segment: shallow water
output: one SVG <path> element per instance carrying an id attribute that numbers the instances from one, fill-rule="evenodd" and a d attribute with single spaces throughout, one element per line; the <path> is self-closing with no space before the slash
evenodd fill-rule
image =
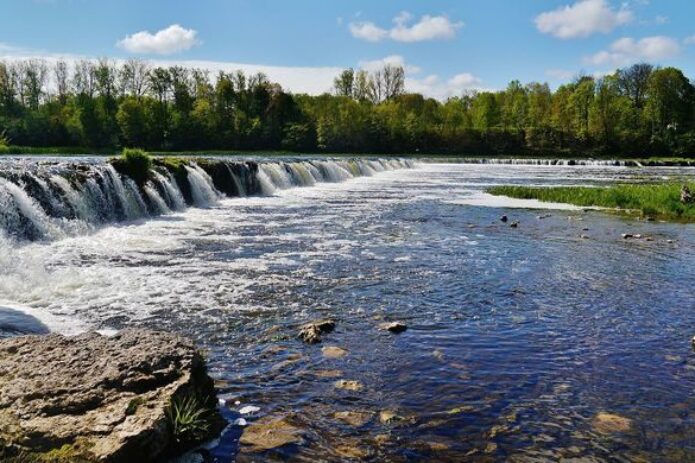
<path id="1" fill-rule="evenodd" d="M 67 332 L 140 326 L 181 331 L 207 348 L 211 371 L 233 420 L 244 405 L 260 406 L 260 411 L 244 417 L 250 422 L 265 416 L 285 416 L 303 431 L 304 443 L 261 454 L 240 453 L 236 440 L 243 429 L 232 427 L 210 454 L 219 461 L 254 460 L 338 461 L 354 454 L 371 461 L 551 461 L 583 457 L 587 461 L 695 461 L 695 355 L 689 342 L 695 332 L 695 226 L 636 221 L 598 211 L 550 210 L 515 208 L 480 194 L 484 186 L 496 184 L 577 185 L 695 176 L 695 169 L 424 164 L 415 169 L 380 173 L 376 176 L 274 192 L 274 196 L 222 200 L 212 206 L 114 226 L 47 243 L 0 242 L 0 306 L 26 310 L 51 329 Z M 320 346 L 305 346 L 294 338 L 300 324 L 321 317 L 335 318 L 338 328 L 322 342 L 349 350 L 343 359 L 323 359 Z M 592 423 L 600 411 L 632 419 L 629 431 L 602 435 Z M 374 411 L 375 417 L 362 427 L 351 427 L 333 418 L 335 411 Z M 376 330 L 383 320 L 403 320 L 409 330 L 397 337 Z M 333 387 L 337 378 L 362 382 L 364 389 L 354 393 Z M 381 424 L 378 412 L 394 409 L 404 420 Z M 624 231 L 653 237 L 654 241 L 621 239 Z M 502 213 L 521 223 L 516 230 L 498 221 Z"/>

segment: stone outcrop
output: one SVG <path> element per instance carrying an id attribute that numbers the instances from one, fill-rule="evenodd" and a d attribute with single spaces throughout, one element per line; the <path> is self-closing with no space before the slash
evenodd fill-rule
<path id="1" fill-rule="evenodd" d="M 156 460 L 172 452 L 183 450 L 197 441 L 212 437 L 220 431 L 224 423 L 217 411 L 213 382 L 207 375 L 204 360 L 190 341 L 178 335 L 137 329 L 122 331 L 112 338 L 90 332 L 73 338 L 57 335 L 16 337 L 0 341 L 0 459 L 8 459 L 15 455 L 30 455 L 34 461 L 71 461 L 144 462 Z M 172 403 L 190 403 L 192 398 L 199 409 L 206 409 L 196 435 L 177 435 L 169 412 Z"/>
<path id="2" fill-rule="evenodd" d="M 335 328 L 335 322 L 332 320 L 319 320 L 303 325 L 300 330 L 298 337 L 307 344 L 316 344 L 322 341 L 321 335 L 332 332 Z"/>

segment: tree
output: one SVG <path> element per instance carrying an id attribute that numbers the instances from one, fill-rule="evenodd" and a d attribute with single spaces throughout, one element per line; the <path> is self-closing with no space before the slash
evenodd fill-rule
<path id="1" fill-rule="evenodd" d="M 618 70 L 617 75 L 617 84 L 621 92 L 630 99 L 635 108 L 643 109 L 645 102 L 651 75 L 654 69 L 652 65 L 644 63 L 632 65 L 630 68 Z"/>
<path id="2" fill-rule="evenodd" d="M 355 75 L 355 71 L 351 68 L 343 71 L 339 76 L 335 78 L 334 82 L 334 86 L 335 94 L 339 96 L 353 97 L 354 93 Z"/>

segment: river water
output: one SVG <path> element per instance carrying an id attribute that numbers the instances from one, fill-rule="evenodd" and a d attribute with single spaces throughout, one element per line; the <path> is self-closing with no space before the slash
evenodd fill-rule
<path id="1" fill-rule="evenodd" d="M 453 461 L 557 462 L 695 461 L 695 356 L 690 341 L 695 333 L 695 225 L 640 221 L 608 213 L 530 202 L 507 202 L 482 194 L 483 187 L 496 184 L 591 185 L 695 176 L 693 168 L 425 164 L 339 182 L 276 190 L 271 195 L 213 200 L 205 207 L 102 226 L 50 240 L 26 242 L 7 237 L 0 241 L 0 330 L 26 332 L 49 330 L 72 333 L 90 329 L 113 331 L 130 325 L 180 331 L 204 347 L 229 420 L 281 417 L 301 431 L 302 442 L 254 455 L 239 449 L 238 439 L 244 427 L 232 425 L 207 455 L 217 461 Z M 330 316 L 338 325 L 319 345 L 306 345 L 294 338 L 301 323 Z M 394 320 L 405 322 L 409 330 L 398 336 L 377 330 L 379 323 Z M 364 412 L 365 423 L 355 427 L 336 418 L 335 412 Z M 335 345 L 348 351 L 343 358 L 325 358 L 320 348 Z M 360 382 L 362 389 L 353 392 L 335 386 L 340 379 Z M 620 430 L 601 425 L 604 417 L 617 416 Z M 503 213 L 520 225 L 515 229 L 498 220 Z M 383 410 L 398 415 L 387 423 L 379 419 Z M 620 238 L 628 231 L 654 240 Z M 242 416 L 238 411 L 250 405 L 259 410 Z"/>

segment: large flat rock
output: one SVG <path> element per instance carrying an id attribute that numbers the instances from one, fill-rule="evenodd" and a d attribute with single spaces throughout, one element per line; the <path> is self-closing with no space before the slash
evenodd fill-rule
<path id="1" fill-rule="evenodd" d="M 204 360 L 190 341 L 178 335 L 130 328 L 112 337 L 89 333 L 74 337 L 55 335 L 18 337 L 0 340 L 0 458 L 27 452 L 38 457 L 59 453 L 72 461 L 143 462 L 155 460 L 168 453 L 218 433 L 223 423 L 217 412 L 213 382 L 207 375 Z M 210 410 L 206 415 L 206 431 L 190 439 L 186 436 L 175 436 L 167 411 L 172 402 L 195 396 L 197 404 Z"/>

